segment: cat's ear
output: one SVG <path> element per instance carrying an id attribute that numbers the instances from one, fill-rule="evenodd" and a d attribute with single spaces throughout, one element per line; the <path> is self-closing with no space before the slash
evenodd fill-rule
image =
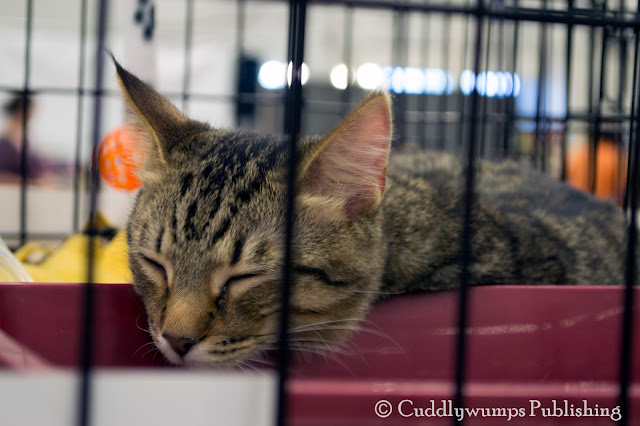
<path id="1" fill-rule="evenodd" d="M 171 153 L 177 145 L 194 134 L 208 129 L 207 125 L 191 120 L 154 89 L 123 68 L 112 56 L 127 107 L 127 120 L 130 126 L 135 130 L 137 141 L 145 155 L 145 173 L 154 171 L 153 169 L 170 164 Z"/>
<path id="2" fill-rule="evenodd" d="M 313 204 L 324 205 L 330 210 L 340 210 L 347 219 L 354 219 L 362 214 L 375 211 L 381 202 L 385 186 L 387 164 L 392 134 L 392 120 L 390 100 L 388 94 L 380 93 L 370 97 L 335 130 L 315 144 L 301 164 L 301 195 Z M 309 198 L 315 198 L 315 202 Z"/>

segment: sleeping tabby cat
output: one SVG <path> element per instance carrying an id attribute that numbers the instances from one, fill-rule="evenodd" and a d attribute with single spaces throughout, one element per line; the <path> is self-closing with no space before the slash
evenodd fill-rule
<path id="1" fill-rule="evenodd" d="M 283 254 L 287 164 L 286 138 L 217 129 L 187 118 L 164 98 L 116 63 L 121 86 L 148 152 L 140 179 L 144 182 L 127 225 L 134 288 L 144 301 L 154 342 L 170 362 L 187 365 L 228 365 L 241 362 L 276 344 Z M 408 156 L 394 155 L 388 160 L 392 131 L 390 101 L 386 94 L 374 94 L 329 135 L 301 139 L 295 219 L 294 266 L 291 312 L 293 346 L 337 343 L 359 324 L 375 300 L 385 294 L 419 290 L 451 289 L 459 282 L 463 169 L 457 157 L 434 152 Z M 476 203 L 473 208 L 472 284 L 621 284 L 626 221 L 621 210 L 511 162 L 479 164 Z"/>

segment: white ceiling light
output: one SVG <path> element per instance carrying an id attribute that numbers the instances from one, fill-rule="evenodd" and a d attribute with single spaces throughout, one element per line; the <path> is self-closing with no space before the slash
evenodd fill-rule
<path id="1" fill-rule="evenodd" d="M 471 70 L 464 70 L 461 74 L 459 83 L 460 91 L 465 95 L 470 95 L 473 91 L 475 87 L 476 83 L 475 73 Z"/>
<path id="2" fill-rule="evenodd" d="M 440 95 L 444 94 L 447 87 L 447 77 L 445 71 L 441 69 L 429 68 L 425 70 L 425 91 L 427 94 Z"/>
<path id="3" fill-rule="evenodd" d="M 513 97 L 517 97 L 520 93 L 521 87 L 521 82 L 518 74 L 514 72 L 513 77 L 513 94 L 512 92 Z"/>
<path id="4" fill-rule="evenodd" d="M 347 66 L 344 64 L 337 65 L 331 70 L 330 77 L 331 84 L 336 88 L 340 90 L 346 89 L 348 85 L 348 80 L 349 74 Z"/>
<path id="5" fill-rule="evenodd" d="M 391 89 L 396 93 L 402 93 L 405 89 L 405 73 L 403 68 L 399 67 L 395 67 L 390 75 L 390 85 Z"/>
<path id="6" fill-rule="evenodd" d="M 499 81 L 495 73 L 491 71 L 487 71 L 485 74 L 486 76 L 486 84 L 485 91 L 487 97 L 493 97 L 497 95 L 499 90 Z"/>
<path id="7" fill-rule="evenodd" d="M 409 67 L 405 69 L 404 78 L 404 91 L 409 94 L 419 94 L 424 92 L 425 88 L 425 74 L 422 69 L 414 68 Z"/>
<path id="8" fill-rule="evenodd" d="M 285 67 L 283 63 L 276 61 L 266 61 L 260 68 L 258 76 L 258 82 L 263 88 L 272 90 L 276 89 L 280 89 L 284 87 L 285 73 Z"/>
<path id="9" fill-rule="evenodd" d="M 378 65 L 371 63 L 365 63 L 358 68 L 356 77 L 359 85 L 363 88 L 369 90 L 377 88 L 382 84 L 383 78 L 383 74 L 381 69 Z"/>

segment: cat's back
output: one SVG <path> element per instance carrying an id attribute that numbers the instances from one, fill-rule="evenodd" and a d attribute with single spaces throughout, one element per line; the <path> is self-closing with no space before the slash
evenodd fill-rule
<path id="1" fill-rule="evenodd" d="M 515 161 L 492 162 L 478 159 L 476 167 L 474 217 L 474 256 L 480 283 L 570 283 L 601 284 L 622 283 L 622 261 L 624 254 L 626 221 L 623 212 L 611 203 L 601 201 L 589 194 L 570 187 Z M 416 238 L 422 238 L 431 249 L 420 249 L 418 241 L 412 250 L 430 261 L 433 273 L 428 273 L 427 278 L 440 273 L 440 266 L 447 268 L 446 281 L 458 274 L 460 235 L 463 220 L 465 169 L 463 161 L 454 155 L 435 151 L 426 151 L 421 153 L 392 155 L 388 172 L 388 184 L 384 208 L 387 221 L 386 230 L 391 246 L 401 246 L 394 241 L 414 241 L 407 229 L 413 230 Z M 438 256 L 435 251 L 445 251 L 446 256 Z M 414 263 L 421 263 L 417 258 Z"/>
<path id="2" fill-rule="evenodd" d="M 476 196 L 482 202 L 506 215 L 527 216 L 543 211 L 559 219 L 577 219 L 586 215 L 590 217 L 615 221 L 624 226 L 624 216 L 621 210 L 612 203 L 597 199 L 592 195 L 569 186 L 525 165 L 512 160 L 498 161 L 477 160 L 474 190 Z M 465 185 L 465 166 L 460 158 L 452 154 L 436 151 L 424 151 L 419 153 L 391 155 L 389 169 L 389 178 L 396 184 L 394 190 L 420 190 L 423 181 L 432 191 L 436 191 L 444 195 L 448 191 L 453 196 L 459 196 Z"/>

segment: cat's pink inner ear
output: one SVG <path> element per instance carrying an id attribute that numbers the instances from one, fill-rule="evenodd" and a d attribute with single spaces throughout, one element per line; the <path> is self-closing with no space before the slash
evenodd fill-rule
<path id="1" fill-rule="evenodd" d="M 308 183 L 313 193 L 338 199 L 344 203 L 346 216 L 352 220 L 364 212 L 376 209 L 381 202 L 385 184 L 387 163 L 392 129 L 390 103 L 387 94 L 380 94 L 370 98 L 350 116 L 332 133 L 320 142 L 320 146 L 309 166 L 307 173 Z"/>

